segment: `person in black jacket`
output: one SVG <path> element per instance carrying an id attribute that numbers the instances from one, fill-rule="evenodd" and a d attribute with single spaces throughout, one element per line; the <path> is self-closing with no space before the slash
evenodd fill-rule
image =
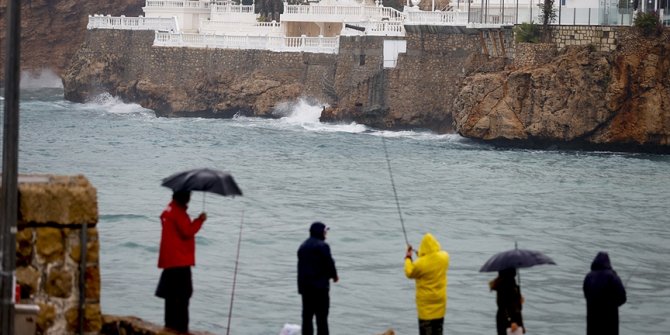
<path id="1" fill-rule="evenodd" d="M 329 296 L 330 278 L 335 282 L 339 280 L 329 246 L 325 241 L 328 229 L 322 222 L 314 222 L 310 228 L 310 237 L 302 243 L 298 251 L 298 291 L 302 297 L 302 335 L 313 335 L 313 325 L 312 321 L 314 316 L 316 317 L 318 335 L 328 335 L 329 333 L 327 320 L 329 308 Z"/>
<path id="2" fill-rule="evenodd" d="M 496 327 L 498 335 L 507 335 L 507 328 L 510 328 L 512 323 L 516 323 L 518 326 L 523 328 L 523 333 L 525 333 L 525 329 L 522 316 L 522 306 L 524 299 L 520 292 L 520 288 L 516 282 L 516 268 L 511 268 L 499 271 L 499 276 L 489 283 L 490 289 L 497 292 L 496 299 L 497 308 L 496 319 Z"/>
<path id="3" fill-rule="evenodd" d="M 583 288 L 587 306 L 587 335 L 594 335 L 598 334 L 609 335 L 618 335 L 619 331 L 619 323 L 618 308 L 626 302 L 626 292 L 621 280 L 612 268 L 608 254 L 605 252 L 599 252 L 594 259 L 591 265 L 591 270 L 584 279 Z"/>

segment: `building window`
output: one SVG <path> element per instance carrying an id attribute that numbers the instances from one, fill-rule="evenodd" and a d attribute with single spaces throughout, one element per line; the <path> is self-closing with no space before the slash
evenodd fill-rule
<path id="1" fill-rule="evenodd" d="M 361 66 L 365 65 L 365 56 L 366 55 L 362 54 L 360 55 L 359 56 L 359 65 Z"/>

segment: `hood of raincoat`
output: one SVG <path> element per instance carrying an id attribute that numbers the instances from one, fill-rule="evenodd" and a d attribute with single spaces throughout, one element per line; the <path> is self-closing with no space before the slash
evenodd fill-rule
<path id="1" fill-rule="evenodd" d="M 594 259 L 591 265 L 591 270 L 603 270 L 612 269 L 611 263 L 607 252 L 599 252 Z"/>
<path id="2" fill-rule="evenodd" d="M 416 299 L 418 318 L 422 320 L 430 320 L 443 318 L 446 312 L 447 296 L 447 274 L 449 263 L 449 255 L 446 251 L 442 250 L 440 245 L 436 238 L 431 234 L 427 232 L 424 236 L 420 244 L 418 253 L 419 257 L 414 261 L 408 258 L 405 261 L 405 276 L 416 281 Z"/>
<path id="3" fill-rule="evenodd" d="M 432 234 L 428 233 L 424 235 L 424 236 L 420 244 L 418 255 L 420 257 L 433 253 L 440 251 L 441 247 L 439 243 L 435 237 Z"/>

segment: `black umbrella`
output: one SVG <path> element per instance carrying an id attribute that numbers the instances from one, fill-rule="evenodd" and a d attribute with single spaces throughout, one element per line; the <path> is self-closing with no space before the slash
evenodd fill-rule
<path id="1" fill-rule="evenodd" d="M 513 268 L 515 269 L 532 267 L 536 265 L 549 264 L 556 265 L 556 263 L 549 257 L 538 251 L 523 249 L 518 249 L 515 242 L 515 247 L 514 249 L 498 253 L 493 256 L 480 268 L 479 272 L 491 272 L 504 270 Z M 520 281 L 520 274 L 519 276 L 519 283 Z"/>
<path id="2" fill-rule="evenodd" d="M 493 256 L 480 268 L 479 272 L 488 272 L 499 271 L 512 268 L 518 269 L 519 268 L 528 268 L 536 265 L 549 264 L 556 264 L 551 258 L 538 251 L 514 248 L 514 249 L 498 253 Z"/>
<path id="3" fill-rule="evenodd" d="M 243 195 L 241 191 L 230 174 L 217 170 L 205 168 L 200 168 L 176 173 L 166 178 L 164 178 L 161 185 L 169 188 L 175 191 L 201 191 L 214 193 L 227 196 Z"/>
<path id="4" fill-rule="evenodd" d="M 200 168 L 176 173 L 166 178 L 164 178 L 161 185 L 169 188 L 175 191 L 199 191 L 215 193 L 225 196 L 229 196 L 242 195 L 242 192 L 239 188 L 231 175 L 225 172 L 217 170 L 205 168 Z M 203 195 L 203 213 L 205 208 L 205 200 Z"/>

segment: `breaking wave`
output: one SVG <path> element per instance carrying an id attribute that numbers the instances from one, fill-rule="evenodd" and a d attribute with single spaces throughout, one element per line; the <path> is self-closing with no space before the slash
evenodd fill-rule
<path id="1" fill-rule="evenodd" d="M 21 73 L 20 84 L 20 88 L 30 90 L 48 88 L 63 88 L 62 81 L 60 77 L 54 72 L 50 69 L 43 69 L 39 71 L 24 71 Z"/>

